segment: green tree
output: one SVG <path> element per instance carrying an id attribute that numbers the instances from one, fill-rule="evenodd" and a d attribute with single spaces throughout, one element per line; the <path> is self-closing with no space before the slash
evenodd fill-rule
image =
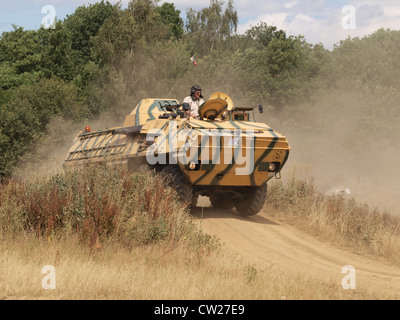
<path id="1" fill-rule="evenodd" d="M 398 75 L 398 71 L 400 71 L 400 31 L 379 29 L 371 35 L 360 38 L 348 38 L 342 41 L 336 46 L 332 52 L 332 66 L 334 66 L 337 84 L 344 83 L 343 79 L 350 81 L 360 83 L 365 87 L 372 91 L 379 89 L 381 87 L 399 87 L 400 83 Z M 330 80 L 335 80 L 331 76 Z"/>
<path id="2" fill-rule="evenodd" d="M 221 0 L 210 0 L 210 6 L 199 11 L 191 9 L 189 9 L 187 13 L 186 24 L 187 40 L 193 52 L 203 55 L 207 54 L 218 47 L 222 42 L 233 35 L 237 31 L 238 17 L 237 13 L 234 9 L 233 4 L 233 0 L 229 0 L 224 11 L 223 5 L 226 3 Z"/>
<path id="3" fill-rule="evenodd" d="M 282 110 L 283 106 L 294 105 L 310 98 L 310 94 L 315 86 L 315 79 L 319 72 L 317 65 L 322 60 L 318 60 L 318 52 L 323 55 L 323 48 L 319 45 L 314 47 L 310 44 L 306 42 L 302 36 L 287 36 L 284 30 L 279 30 L 274 26 L 269 26 L 264 23 L 262 23 L 248 30 L 242 39 L 246 44 L 246 46 L 241 46 L 232 57 L 232 67 L 236 72 L 236 81 L 242 89 L 244 95 L 248 95 L 254 100 L 259 101 L 272 106 L 277 110 Z"/>
<path id="4" fill-rule="evenodd" d="M 101 66 L 107 65 L 114 69 L 117 68 L 121 60 L 128 53 L 132 53 L 139 40 L 138 33 L 139 33 L 137 24 L 133 16 L 129 10 L 114 9 L 114 13 L 110 18 L 106 20 L 96 36 L 93 37 L 93 41 L 96 55 L 99 59 Z"/>
<path id="5" fill-rule="evenodd" d="M 151 0 L 131 0 L 128 5 L 128 9 L 132 15 L 136 25 L 136 38 L 141 39 L 148 44 L 152 43 L 153 44 L 170 39 L 171 35 L 171 24 L 172 20 L 177 19 L 175 10 L 173 5 L 167 3 L 161 8 L 156 5 L 157 1 Z"/>
<path id="6" fill-rule="evenodd" d="M 9 32 L 3 32 L 0 39 L 0 87 L 4 90 L 15 88 L 23 84 L 27 84 L 32 83 L 38 79 L 40 71 L 42 48 L 36 31 L 27 31 L 20 27 L 14 26 L 14 30 Z"/>
<path id="7" fill-rule="evenodd" d="M 76 73 L 76 69 L 79 65 L 79 61 L 74 61 L 72 54 L 72 38 L 69 31 L 62 21 L 57 21 L 54 29 L 49 28 L 49 29 L 40 28 L 37 32 L 42 48 L 41 63 L 41 67 L 43 75 L 45 78 L 57 77 L 70 82 L 74 77 Z"/>
<path id="8" fill-rule="evenodd" d="M 17 163 L 24 158 L 43 135 L 47 125 L 52 118 L 57 115 L 61 115 L 65 119 L 79 119 L 88 116 L 88 109 L 86 105 L 78 95 L 78 90 L 73 84 L 69 84 L 59 79 L 43 79 L 32 85 L 24 85 L 19 87 L 11 99 L 6 103 L 0 106 L 0 147 L 0 176 L 9 176 Z"/>
<path id="9" fill-rule="evenodd" d="M 172 39 L 174 40 L 182 38 L 184 34 L 183 21 L 180 15 L 180 10 L 175 9 L 175 5 L 172 3 L 164 2 L 161 7 L 156 8 L 157 13 L 160 15 L 161 23 L 165 25 L 169 30 L 167 37 L 168 39 Z"/>
<path id="10" fill-rule="evenodd" d="M 84 65 L 89 60 L 94 60 L 92 38 L 98 34 L 99 30 L 104 23 L 114 12 L 118 5 L 113 6 L 110 2 L 102 0 L 102 1 L 94 4 L 84 5 L 77 8 L 73 14 L 67 16 L 64 22 L 65 27 L 70 35 L 71 41 L 71 48 L 74 55 L 73 59 L 75 64 L 80 65 Z"/>
<path id="11" fill-rule="evenodd" d="M 280 30 L 275 26 L 270 26 L 266 23 L 265 22 L 261 22 L 256 26 L 254 26 L 245 32 L 246 37 L 249 37 L 253 39 L 260 44 L 266 48 L 273 39 L 277 39 L 286 40 L 287 36 L 284 30 Z"/>

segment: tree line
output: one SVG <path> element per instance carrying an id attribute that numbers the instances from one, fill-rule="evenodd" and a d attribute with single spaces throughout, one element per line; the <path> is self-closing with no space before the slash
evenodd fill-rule
<path id="1" fill-rule="evenodd" d="M 228 93 L 236 104 L 263 104 L 271 121 L 278 121 L 303 132 L 314 130 L 323 134 L 327 124 L 335 119 L 341 122 L 358 120 L 348 128 L 356 126 L 360 137 L 368 131 L 390 134 L 400 133 L 398 122 L 394 121 L 399 115 L 398 101 L 400 82 L 400 32 L 381 29 L 366 37 L 342 40 L 330 51 L 321 44 L 309 44 L 303 35 L 292 36 L 274 26 L 261 22 L 241 34 L 237 34 L 238 16 L 232 0 L 210 0 L 209 6 L 199 10 L 187 9 L 185 20 L 171 2 L 160 5 L 155 0 L 131 0 L 126 8 L 104 1 L 79 7 L 63 20 L 57 20 L 54 29 L 25 30 L 17 25 L 11 32 L 3 32 L 0 38 L 0 177 L 10 177 L 18 162 L 28 159 L 33 149 L 48 132 L 48 123 L 56 117 L 73 122 L 97 118 L 104 110 L 121 118 L 132 110 L 139 100 L 146 97 L 171 97 L 183 100 L 193 84 L 201 85 L 205 94 L 220 90 Z M 301 120 L 303 115 L 313 115 L 313 123 Z M 194 55 L 199 65 L 195 67 L 190 60 Z M 362 109 L 351 107 L 362 104 Z M 338 118 L 339 109 L 343 117 Z"/>

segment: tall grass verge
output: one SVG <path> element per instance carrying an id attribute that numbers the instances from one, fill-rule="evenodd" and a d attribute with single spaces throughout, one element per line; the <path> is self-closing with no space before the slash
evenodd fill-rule
<path id="1" fill-rule="evenodd" d="M 72 236 L 78 238 L 81 243 L 90 247 L 100 246 L 107 241 L 115 241 L 127 246 L 136 246 L 160 243 L 176 244 L 180 242 L 196 246 L 213 247 L 216 243 L 215 239 L 202 233 L 178 201 L 174 190 L 165 186 L 161 177 L 144 168 L 133 174 L 115 167 L 99 166 L 89 166 L 84 168 L 75 168 L 26 181 L 7 180 L 0 185 L 0 233 L 2 237 L 13 237 L 25 234 L 49 239 Z"/>
<path id="2" fill-rule="evenodd" d="M 306 178 L 296 173 L 295 169 L 288 174 L 286 179 L 276 180 L 269 184 L 266 211 L 268 215 L 283 216 L 297 226 L 305 228 L 339 245 L 346 246 L 355 250 L 375 254 L 388 259 L 393 262 L 400 264 L 400 218 L 386 211 L 382 212 L 363 203 L 356 202 L 354 199 L 342 194 L 332 195 L 327 195 L 317 190 L 314 183 L 313 178 Z"/>

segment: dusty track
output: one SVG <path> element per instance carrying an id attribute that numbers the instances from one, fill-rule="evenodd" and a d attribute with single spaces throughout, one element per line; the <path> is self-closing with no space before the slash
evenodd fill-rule
<path id="1" fill-rule="evenodd" d="M 400 295 L 400 268 L 376 257 L 361 255 L 332 245 L 322 241 L 292 226 L 279 222 L 270 220 L 260 215 L 244 218 L 237 216 L 233 210 L 220 210 L 210 207 L 205 203 L 203 208 L 199 207 L 193 210 L 193 214 L 205 232 L 216 235 L 224 245 L 224 249 L 239 255 L 250 262 L 272 264 L 277 265 L 285 269 L 303 273 L 307 276 L 320 279 L 341 286 L 342 281 L 346 274 L 342 274 L 342 267 L 349 265 L 353 266 L 356 271 L 356 284 L 357 290 L 366 289 L 391 295 Z"/>

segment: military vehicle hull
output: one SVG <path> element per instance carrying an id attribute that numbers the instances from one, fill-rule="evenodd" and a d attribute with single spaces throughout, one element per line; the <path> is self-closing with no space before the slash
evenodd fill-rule
<path id="1" fill-rule="evenodd" d="M 228 107 L 225 99 L 217 98 L 208 101 L 202 111 L 203 118 L 197 119 L 186 118 L 178 109 L 182 106 L 176 99 L 143 99 L 126 119 L 123 126 L 96 131 L 81 132 L 76 137 L 65 159 L 64 167 L 94 163 L 105 163 L 119 166 L 129 170 L 136 170 L 142 165 L 150 166 L 160 172 L 172 175 L 172 186 L 176 188 L 180 199 L 186 203 L 196 203 L 198 195 L 209 196 L 213 207 L 229 209 L 235 207 L 241 215 L 255 215 L 264 205 L 267 189 L 267 181 L 274 177 L 279 177 L 282 169 L 288 158 L 290 149 L 287 138 L 264 123 L 238 120 L 231 116 L 221 115 Z M 203 116 L 209 114 L 208 118 Z"/>

